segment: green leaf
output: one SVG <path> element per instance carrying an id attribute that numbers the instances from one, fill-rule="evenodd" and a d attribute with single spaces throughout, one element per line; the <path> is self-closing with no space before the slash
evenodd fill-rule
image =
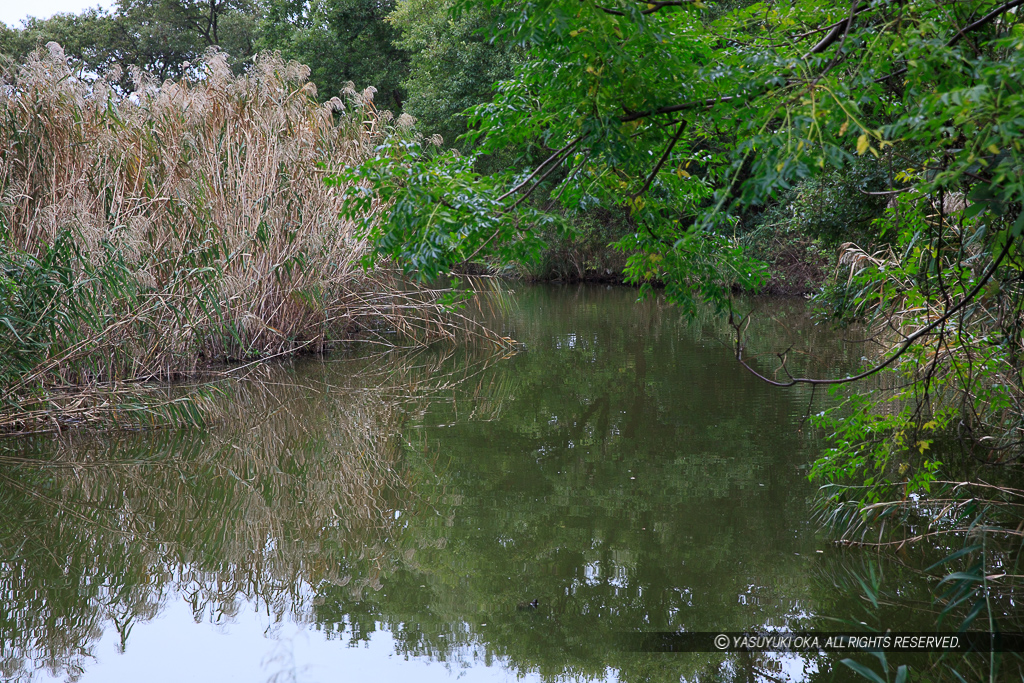
<path id="1" fill-rule="evenodd" d="M 1019 237 L 1024 229 L 1024 211 L 1022 211 L 1014 223 L 1011 229 L 1011 234 L 1015 237 Z"/>
<path id="2" fill-rule="evenodd" d="M 845 665 L 861 676 L 875 683 L 886 683 L 886 681 L 871 669 L 851 659 L 844 659 L 840 662 Z"/>
<path id="3" fill-rule="evenodd" d="M 959 629 L 960 632 L 964 632 L 968 629 L 975 619 L 987 605 L 987 600 L 983 595 L 975 602 L 970 611 L 965 617 Z"/>
<path id="4" fill-rule="evenodd" d="M 978 200 L 963 210 L 963 219 L 969 219 L 975 217 L 984 211 L 988 208 L 987 204 Z"/>
<path id="5" fill-rule="evenodd" d="M 977 551 L 982 549 L 982 545 L 976 544 L 961 549 L 947 556 L 941 560 L 930 566 L 925 569 L 926 573 L 934 569 L 957 559 L 963 556 Z"/>

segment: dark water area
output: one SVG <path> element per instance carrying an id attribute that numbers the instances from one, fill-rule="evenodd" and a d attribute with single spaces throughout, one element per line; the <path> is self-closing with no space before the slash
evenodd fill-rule
<path id="1" fill-rule="evenodd" d="M 835 654 L 647 653 L 623 647 L 632 632 L 761 631 L 934 630 L 930 594 L 907 556 L 897 562 L 828 542 L 815 518 L 816 487 L 806 473 L 823 446 L 805 417 L 837 398 L 771 387 L 751 376 L 732 357 L 729 328 L 714 313 L 687 324 L 674 309 L 654 300 L 636 303 L 634 290 L 599 286 L 526 288 L 499 296 L 490 323 L 518 342 L 512 351 L 484 343 L 298 361 L 220 386 L 221 422 L 211 430 L 62 436 L 0 442 L 0 676 L 3 680 L 160 681 L 508 680 L 695 681 L 858 681 Z M 791 365 L 808 373 L 835 374 L 857 366 L 862 352 L 812 320 L 801 301 L 761 301 L 748 343 L 765 373 L 776 369 L 775 353 L 791 347 Z M 899 601 L 868 606 L 860 581 L 886 581 Z"/>

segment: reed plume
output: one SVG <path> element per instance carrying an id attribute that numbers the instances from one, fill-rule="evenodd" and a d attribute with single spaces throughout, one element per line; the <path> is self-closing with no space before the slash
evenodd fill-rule
<path id="1" fill-rule="evenodd" d="M 422 341 L 453 334 L 434 290 L 411 286 L 390 268 L 361 269 L 369 247 L 339 215 L 343 193 L 325 185 L 322 178 L 362 159 L 392 119 L 372 106 L 372 89 L 319 104 L 307 67 L 268 53 L 259 57 L 247 75 L 233 76 L 224 53 L 212 49 L 184 80 L 158 84 L 145 73 L 133 71 L 134 92 L 118 91 L 119 72 L 90 82 L 73 74 L 60 46 L 52 42 L 21 66 L 0 74 L 0 407 L 0 430 L 21 430 L 41 420 L 24 415 L 62 415 L 68 406 L 52 390 L 117 382 L 192 378 L 216 362 L 256 360 L 304 350 L 322 352 L 334 342 L 357 336 L 391 344 L 395 331 Z M 85 412 L 104 401 L 88 399 Z"/>

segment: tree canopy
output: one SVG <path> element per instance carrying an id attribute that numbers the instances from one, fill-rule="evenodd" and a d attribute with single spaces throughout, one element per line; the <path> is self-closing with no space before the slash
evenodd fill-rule
<path id="1" fill-rule="evenodd" d="M 377 89 L 376 103 L 384 109 L 400 110 L 406 95 L 402 81 L 409 71 L 409 56 L 405 49 L 394 44 L 400 34 L 386 19 L 396 6 L 395 0 L 269 0 L 260 21 L 259 48 L 279 50 L 285 58 L 294 59 L 310 66 L 312 71 L 311 77 L 326 98 L 336 96 L 351 80 L 359 90 L 371 85 Z"/>
<path id="2" fill-rule="evenodd" d="M 523 221 L 528 196 L 538 190 L 573 210 L 599 203 L 627 205 L 642 228 L 633 239 L 644 254 L 632 263 L 631 276 L 638 281 L 657 275 L 680 285 L 679 298 L 691 293 L 697 263 L 717 264 L 723 278 L 755 285 L 758 274 L 727 248 L 735 221 L 801 181 L 869 154 L 888 166 L 893 195 L 968 192 L 979 201 L 972 215 L 1014 224 L 1021 195 L 1019 142 L 1021 31 L 1015 10 L 1018 3 L 871 0 L 843 5 L 821 1 L 704 4 L 695 0 L 645 3 L 550 0 L 524 3 L 519 11 L 502 14 L 498 34 L 530 52 L 514 78 L 498 84 L 496 101 L 473 109 L 471 139 L 481 142 L 481 154 L 511 145 L 534 145 L 548 153 L 542 163 L 489 178 L 474 176 L 468 162 L 396 142 L 395 153 L 364 169 L 363 187 L 397 200 L 389 223 L 377 227 L 381 249 L 429 276 L 475 253 L 494 252 L 528 239 L 533 223 Z M 430 211 L 406 213 L 407 200 Z M 501 2 L 483 4 L 500 11 Z"/>
<path id="3" fill-rule="evenodd" d="M 116 65 L 124 68 L 136 66 L 160 80 L 181 77 L 187 70 L 185 63 L 196 63 L 208 48 L 215 46 L 232 56 L 237 66 L 253 56 L 255 35 L 255 4 L 249 0 L 221 0 L 214 2 L 195 0 L 121 0 L 112 13 L 95 7 L 79 14 L 59 13 L 47 19 L 27 18 L 19 31 L 0 27 L 0 54 L 15 63 L 23 62 L 29 52 L 51 41 L 58 43 L 83 72 L 104 73 Z M 124 86 L 130 85 L 126 73 Z"/>

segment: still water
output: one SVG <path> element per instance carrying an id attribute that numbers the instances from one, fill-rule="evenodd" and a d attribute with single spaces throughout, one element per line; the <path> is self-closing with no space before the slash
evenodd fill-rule
<path id="1" fill-rule="evenodd" d="M 528 287 L 493 312 L 490 324 L 518 343 L 511 349 L 486 344 L 307 359 L 220 386 L 221 421 L 210 430 L 67 436 L 0 442 L 0 675 L 4 680 L 159 681 L 438 681 L 585 680 L 630 681 L 851 680 L 836 656 L 636 653 L 621 647 L 624 634 L 640 631 L 787 630 L 835 629 L 830 618 L 888 619 L 885 628 L 914 628 L 914 604 L 930 599 L 909 580 L 900 592 L 902 602 L 867 617 L 853 578 L 874 570 L 871 558 L 833 546 L 819 532 L 807 467 L 821 447 L 805 417 L 835 399 L 765 386 L 732 360 L 729 330 L 712 314 L 691 324 L 657 300 L 636 304 L 633 290 L 602 287 Z M 761 302 L 749 344 L 767 373 L 776 368 L 771 353 L 792 347 L 791 360 L 809 373 L 836 373 L 854 366 L 860 353 L 812 322 L 800 302 Z M 886 568 L 889 581 L 901 582 L 898 566 Z"/>

